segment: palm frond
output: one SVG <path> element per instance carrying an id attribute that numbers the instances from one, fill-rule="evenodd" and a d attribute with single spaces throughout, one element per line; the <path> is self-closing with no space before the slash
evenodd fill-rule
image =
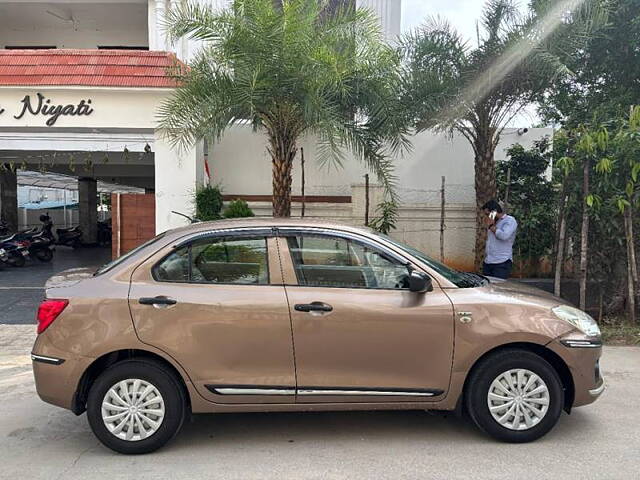
<path id="1" fill-rule="evenodd" d="M 287 0 L 277 3 L 272 0 L 235 0 L 227 9 L 215 10 L 194 0 L 177 3 L 167 14 L 166 24 L 169 37 L 174 40 L 187 37 L 205 42 L 206 46 L 190 65 L 190 69 L 182 79 L 182 85 L 160 108 L 160 127 L 177 147 L 187 147 L 203 138 L 219 139 L 230 126 L 241 121 L 248 122 L 271 137 L 271 141 L 284 138 L 294 143 L 305 134 L 317 137 L 319 162 L 340 166 L 349 152 L 374 172 L 388 191 L 392 191 L 394 182 L 392 158 L 410 148 L 408 118 L 398 101 L 403 85 L 399 53 L 384 43 L 379 21 L 371 11 L 353 7 L 352 1 L 339 4 L 325 0 Z"/>

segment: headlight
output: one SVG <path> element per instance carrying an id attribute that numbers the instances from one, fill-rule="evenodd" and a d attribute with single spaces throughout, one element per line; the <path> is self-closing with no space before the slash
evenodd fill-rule
<path id="1" fill-rule="evenodd" d="M 588 314 L 576 308 L 566 305 L 561 305 L 552 308 L 553 313 L 560 319 L 569 323 L 588 336 L 600 336 L 601 332 L 595 320 Z"/>

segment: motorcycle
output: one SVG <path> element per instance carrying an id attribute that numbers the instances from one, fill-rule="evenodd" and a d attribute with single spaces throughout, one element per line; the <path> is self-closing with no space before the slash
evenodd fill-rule
<path id="1" fill-rule="evenodd" d="M 17 242 L 27 248 L 30 256 L 35 258 L 42 262 L 50 262 L 53 258 L 53 251 L 51 247 L 52 243 L 51 239 L 44 234 L 46 233 L 42 231 L 31 236 L 30 238 Z"/>
<path id="2" fill-rule="evenodd" d="M 55 243 L 58 245 L 71 246 L 69 247 L 76 248 L 82 246 L 82 237 L 83 233 L 78 225 L 77 227 L 64 228 L 60 228 L 56 229 L 57 240 Z"/>
<path id="3" fill-rule="evenodd" d="M 0 239 L 0 259 L 5 265 L 9 265 L 15 267 L 22 267 L 25 265 L 26 259 L 29 255 L 29 248 L 23 244 L 23 240 L 17 240 L 16 237 L 20 234 L 15 234 L 10 236 Z"/>
<path id="4" fill-rule="evenodd" d="M 76 249 L 82 245 L 82 231 L 79 226 L 66 228 L 56 228 L 56 235 L 53 234 L 53 223 L 48 215 L 44 214 L 40 216 L 40 220 L 43 224 L 42 230 L 43 236 L 50 239 L 53 244 L 60 245 L 69 246 Z"/>

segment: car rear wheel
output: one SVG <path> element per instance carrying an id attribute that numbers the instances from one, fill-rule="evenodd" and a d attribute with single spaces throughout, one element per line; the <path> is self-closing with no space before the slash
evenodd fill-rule
<path id="1" fill-rule="evenodd" d="M 564 394 L 561 381 L 556 371 L 546 360 L 528 350 L 511 349 L 498 352 L 484 359 L 473 369 L 465 394 L 467 411 L 476 425 L 486 433 L 501 441 L 517 443 L 529 442 L 538 439 L 550 431 L 557 422 L 561 414 L 564 403 Z"/>
<path id="2" fill-rule="evenodd" d="M 89 423 L 94 433 L 103 444 L 115 451 L 127 454 L 140 454 L 152 452 L 163 446 L 177 434 L 185 418 L 186 402 L 183 390 L 172 373 L 157 363 L 142 359 L 124 361 L 114 365 L 103 372 L 92 385 L 87 401 L 87 414 Z"/>

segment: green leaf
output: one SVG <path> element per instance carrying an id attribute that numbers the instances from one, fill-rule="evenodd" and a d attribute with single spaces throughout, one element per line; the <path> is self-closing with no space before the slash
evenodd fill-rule
<path id="1" fill-rule="evenodd" d="M 590 207 L 593 207 L 594 203 L 594 196 L 592 195 L 588 195 L 585 200 L 587 205 Z"/>
<path id="2" fill-rule="evenodd" d="M 640 173 L 640 162 L 634 164 L 631 171 L 631 177 L 634 182 L 637 182 L 638 178 L 638 176 Z"/>
<path id="3" fill-rule="evenodd" d="M 630 197 L 633 195 L 635 184 L 634 186 L 634 182 L 630 181 L 626 183 L 625 191 L 628 197 Z"/>
<path id="4" fill-rule="evenodd" d="M 613 160 L 605 157 L 599 160 L 595 168 L 598 173 L 602 174 L 606 174 L 611 173 L 613 164 Z"/>

